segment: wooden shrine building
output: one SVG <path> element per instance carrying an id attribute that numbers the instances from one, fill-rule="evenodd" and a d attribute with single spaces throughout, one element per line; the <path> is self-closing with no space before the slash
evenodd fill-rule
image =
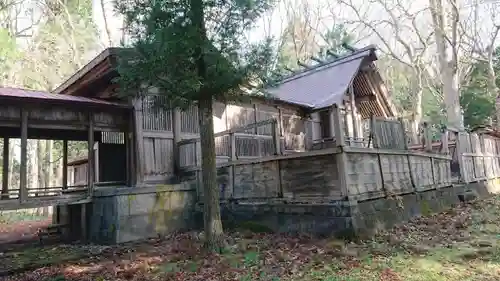
<path id="1" fill-rule="evenodd" d="M 52 204 L 61 204 L 77 200 L 89 200 L 95 187 L 110 183 L 136 187 L 177 181 L 176 172 L 185 167 L 200 166 L 199 134 L 197 108 L 193 106 L 187 110 L 160 110 L 152 106 L 154 99 L 162 99 L 161 93 L 154 93 L 142 99 L 121 100 L 116 94 L 119 88 L 112 80 L 119 75 L 116 69 L 120 48 L 108 48 L 50 93 L 18 89 L 0 88 L 0 135 L 6 142 L 10 138 L 21 138 L 21 176 L 20 187 L 14 188 L 10 187 L 4 171 L 0 209 Z M 366 136 L 363 126 L 371 116 L 392 117 L 396 115 L 394 107 L 388 97 L 387 90 L 374 64 L 376 57 L 374 46 L 369 46 L 303 69 L 283 79 L 276 87 L 265 89 L 272 97 L 255 97 L 249 104 L 228 104 L 218 101 L 214 102 L 214 129 L 218 136 L 216 140 L 218 160 L 224 162 L 236 158 L 240 159 L 257 158 L 276 154 L 287 154 L 328 147 L 335 141 L 332 105 L 338 105 L 342 110 L 344 127 L 349 144 L 364 145 Z M 26 189 L 26 145 L 27 139 L 52 139 L 65 140 L 63 186 L 46 190 L 46 196 L 41 196 L 39 191 Z M 81 160 L 80 167 L 89 162 L 94 164 L 86 168 L 86 181 L 78 180 L 79 187 L 70 188 L 76 182 L 68 180 L 68 167 L 67 140 L 86 140 L 89 145 L 87 162 Z M 277 119 L 277 126 L 273 127 L 271 123 L 264 126 L 241 130 L 246 126 Z M 8 169 L 8 157 L 4 157 L 4 170 Z M 273 148 L 277 140 L 279 144 L 278 152 Z M 4 147 L 4 156 L 9 150 Z M 35 200 L 34 194 L 41 198 Z"/>

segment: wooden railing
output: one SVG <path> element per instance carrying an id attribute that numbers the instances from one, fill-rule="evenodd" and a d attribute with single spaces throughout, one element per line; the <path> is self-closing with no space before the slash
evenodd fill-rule
<path id="1" fill-rule="evenodd" d="M 31 208 L 63 204 L 67 204 L 77 202 L 84 200 L 90 201 L 92 197 L 92 193 L 93 189 L 89 189 L 88 185 L 84 184 L 85 185 L 74 185 L 63 187 L 58 186 L 41 188 L 29 188 L 25 190 L 23 196 L 21 196 L 21 189 L 17 188 L 8 190 L 7 193 L 0 193 L 0 210 Z M 94 187 L 99 187 L 117 185 L 125 185 L 125 182 L 117 181 L 111 182 L 98 182 L 94 183 Z"/>
<path id="2" fill-rule="evenodd" d="M 276 119 L 270 119 L 241 127 L 232 129 L 221 132 L 215 134 L 216 150 L 217 161 L 222 162 L 233 161 L 238 159 L 255 158 L 272 155 L 276 155 L 281 154 L 281 143 Z M 194 139 L 183 140 L 178 142 L 179 152 L 180 168 L 201 166 L 201 147 L 200 138 L 192 138 Z M 266 126 L 270 128 L 271 135 L 247 134 L 248 130 L 261 128 Z"/>

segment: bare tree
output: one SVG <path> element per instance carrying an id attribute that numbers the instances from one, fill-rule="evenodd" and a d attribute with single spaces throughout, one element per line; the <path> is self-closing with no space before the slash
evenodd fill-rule
<path id="1" fill-rule="evenodd" d="M 287 57 L 288 67 L 295 68 L 299 66 L 299 62 L 307 61 L 311 56 L 317 54 L 320 49 L 319 41 L 321 40 L 320 34 L 318 31 L 320 27 L 321 21 L 320 15 L 321 7 L 311 5 L 307 0 L 297 0 L 293 1 L 288 1 L 284 2 L 284 10 L 286 17 L 285 21 L 286 23 L 282 36 L 281 54 Z"/>
<path id="2" fill-rule="evenodd" d="M 466 42 L 470 44 L 465 46 L 469 47 L 474 59 L 487 65 L 487 88 L 489 95 L 496 97 L 498 102 L 499 90 L 496 81 L 495 60 L 496 43 L 500 32 L 500 22 L 498 17 L 500 10 L 500 3 L 496 1 L 487 2 L 480 5 L 479 1 L 475 1 L 472 12 L 471 10 L 472 23 L 467 30 L 466 35 L 468 40 Z M 500 127 L 500 105 L 497 101 L 496 106 L 496 125 Z"/>
<path id="3" fill-rule="evenodd" d="M 438 75 L 441 81 L 448 123 L 448 126 L 457 129 L 463 129 L 460 104 L 459 100 L 460 94 L 460 74 L 461 70 L 459 65 L 460 59 L 460 50 L 464 31 L 461 27 L 462 25 L 460 17 L 460 8 L 458 0 L 429 0 L 429 7 L 432 18 L 433 28 L 437 52 L 439 69 Z"/>
<path id="4" fill-rule="evenodd" d="M 411 130 L 416 142 L 418 127 L 422 118 L 422 97 L 426 82 L 430 77 L 428 65 L 429 61 L 429 52 L 432 41 L 432 33 L 423 23 L 426 17 L 427 7 L 413 7 L 414 2 L 399 0 L 395 1 L 373 0 L 360 6 L 356 5 L 353 0 L 337 0 L 346 13 L 342 22 L 352 25 L 359 26 L 359 32 L 367 32 L 371 34 L 373 39 L 377 41 L 381 51 L 398 62 L 408 67 L 411 71 L 413 77 L 411 85 L 411 93 L 413 108 L 411 116 Z M 339 6 L 331 3 L 330 8 L 330 14 L 338 16 L 339 12 Z"/>
<path id="5" fill-rule="evenodd" d="M 107 46 L 112 46 L 113 44 L 113 42 L 109 25 L 108 21 L 107 12 L 107 8 L 105 4 L 105 0 L 100 0 L 100 5 L 102 10 L 102 14 L 103 18 L 104 28 L 108 42 L 109 45 Z"/>

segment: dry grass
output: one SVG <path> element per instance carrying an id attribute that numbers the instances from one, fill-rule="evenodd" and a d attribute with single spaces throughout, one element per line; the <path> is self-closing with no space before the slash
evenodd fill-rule
<path id="1" fill-rule="evenodd" d="M 215 280 L 267 280 L 271 281 L 284 280 L 305 281 L 322 280 L 326 281 L 383 280 L 435 281 L 500 280 L 500 226 L 496 223 L 500 218 L 500 196 L 460 206 L 451 211 L 416 219 L 379 235 L 372 240 L 355 243 L 346 243 L 333 239 L 314 239 L 306 237 L 289 237 L 281 235 L 239 232 L 228 235 L 229 246 L 223 254 L 206 254 L 201 251 L 201 242 L 197 233 L 186 233 L 162 239 L 110 248 L 94 247 L 92 256 L 80 260 L 46 267 L 27 273 L 8 277 L 4 280 Z M 54 255 L 74 257 L 75 253 L 81 253 L 83 248 L 75 245 L 73 250 L 66 246 L 65 251 L 53 250 Z M 28 264 L 30 254 L 24 254 L 23 262 Z"/>

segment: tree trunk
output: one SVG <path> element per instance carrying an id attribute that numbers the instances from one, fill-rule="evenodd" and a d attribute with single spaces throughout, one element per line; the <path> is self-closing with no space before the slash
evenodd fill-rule
<path id="1" fill-rule="evenodd" d="M 444 75 L 443 80 L 443 92 L 445 101 L 447 116 L 448 121 L 450 128 L 454 128 L 460 130 L 464 129 L 463 128 L 462 116 L 459 98 L 459 80 L 458 73 L 455 71 L 453 65 L 448 67 L 444 67 L 442 71 Z"/>
<path id="2" fill-rule="evenodd" d="M 199 90 L 198 111 L 200 134 L 202 165 L 202 180 L 203 188 L 205 245 L 208 250 L 220 252 L 224 246 L 223 231 L 220 212 L 219 193 L 217 182 L 217 177 L 214 130 L 213 121 L 213 102 L 212 93 L 203 89 L 203 82 L 206 78 L 206 66 L 204 58 L 204 51 L 206 43 L 206 32 L 204 20 L 204 8 L 202 0 L 190 0 L 192 25 L 197 29 L 197 45 L 193 56 L 196 60 L 198 76 L 202 85 Z"/>
<path id="3" fill-rule="evenodd" d="M 432 16 L 434 33 L 436 42 L 441 81 L 443 86 L 443 91 L 444 101 L 446 108 L 448 127 L 460 130 L 463 129 L 459 99 L 459 88 L 458 65 L 456 45 L 457 43 L 455 36 L 457 27 L 456 22 L 458 19 L 458 14 L 452 13 L 452 17 L 450 21 L 452 25 L 451 28 L 452 37 L 450 45 L 453 45 L 448 48 L 448 36 L 444 33 L 449 29 L 446 23 L 447 18 L 444 14 L 444 9 L 442 4 L 442 0 L 429 0 L 431 14 Z M 452 51 L 451 60 L 449 57 L 448 51 Z"/>
<path id="4" fill-rule="evenodd" d="M 223 236 L 223 231 L 220 213 L 219 192 L 216 179 L 217 178 L 214 129 L 213 128 L 212 98 L 200 100 L 199 105 L 199 117 L 202 164 L 202 180 L 203 188 L 204 210 L 204 219 L 205 241 L 206 247 L 213 251 L 220 251 L 224 245 Z"/>
<path id="5" fill-rule="evenodd" d="M 495 125 L 500 128 L 500 102 L 499 97 L 498 88 L 496 84 L 496 75 L 492 59 L 491 58 L 488 62 L 488 93 L 493 97 L 495 97 Z"/>
<path id="6" fill-rule="evenodd" d="M 413 111 L 410 130 L 412 134 L 412 139 L 413 144 L 419 144 L 419 128 L 422 118 L 422 106 L 423 86 L 423 82 L 421 70 L 418 68 L 414 68 L 416 73 L 417 83 L 413 90 L 413 93 L 415 97 L 413 108 Z"/>
<path id="7" fill-rule="evenodd" d="M 104 27 L 108 41 L 109 46 L 107 47 L 111 47 L 112 45 L 112 43 L 111 32 L 109 28 L 108 21 L 106 13 L 106 7 L 104 1 L 105 0 L 100 0 L 100 3 L 102 11 L 104 26 Z"/>

